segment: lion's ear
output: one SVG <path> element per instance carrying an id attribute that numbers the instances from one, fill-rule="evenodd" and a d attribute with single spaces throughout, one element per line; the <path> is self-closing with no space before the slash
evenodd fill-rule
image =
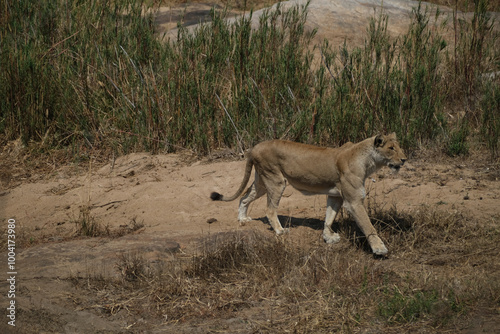
<path id="1" fill-rule="evenodd" d="M 397 133 L 393 132 L 387 136 L 392 139 L 396 139 L 396 134 Z"/>
<path id="2" fill-rule="evenodd" d="M 375 147 L 379 147 L 383 146 L 384 142 L 384 135 L 380 134 L 379 134 L 375 137 L 374 144 Z"/>

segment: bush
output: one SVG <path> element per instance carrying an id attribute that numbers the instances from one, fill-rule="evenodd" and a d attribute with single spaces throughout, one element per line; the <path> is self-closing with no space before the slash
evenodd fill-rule
<path id="1" fill-rule="evenodd" d="M 493 158 L 498 157 L 498 148 L 500 136 L 500 89 L 499 85 L 492 82 L 488 82 L 485 87 L 485 93 L 481 101 L 482 112 L 483 114 L 481 132 L 484 137 Z"/>
<path id="2" fill-rule="evenodd" d="M 469 134 L 469 126 L 466 120 L 463 120 L 457 129 L 452 130 L 450 133 L 446 149 L 446 153 L 450 156 L 467 155 L 469 150 L 469 145 L 467 141 Z"/>

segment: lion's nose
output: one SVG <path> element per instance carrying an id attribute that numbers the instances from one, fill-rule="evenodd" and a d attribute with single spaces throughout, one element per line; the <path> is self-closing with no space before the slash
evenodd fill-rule
<path id="1" fill-rule="evenodd" d="M 407 158 L 402 158 L 400 159 L 403 164 L 407 161 Z"/>

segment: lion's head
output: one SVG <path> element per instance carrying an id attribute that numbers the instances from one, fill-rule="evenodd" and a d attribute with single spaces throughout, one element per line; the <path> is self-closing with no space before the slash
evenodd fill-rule
<path id="1" fill-rule="evenodd" d="M 396 174 L 407 159 L 396 138 L 396 134 L 394 133 L 388 135 L 384 135 L 380 134 L 375 137 L 374 144 L 376 150 L 383 160 L 383 163 L 389 167 Z"/>

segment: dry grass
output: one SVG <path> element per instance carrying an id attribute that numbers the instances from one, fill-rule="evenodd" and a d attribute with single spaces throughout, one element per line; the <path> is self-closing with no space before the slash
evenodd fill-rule
<path id="1" fill-rule="evenodd" d="M 426 328 L 430 330 L 456 330 L 466 323 L 469 315 L 478 307 L 495 308 L 500 300 L 500 267 L 496 260 L 500 249 L 498 228 L 473 220 L 459 213 L 442 212 L 434 208 L 424 207 L 417 211 L 403 214 L 391 210 L 370 213 L 382 236 L 392 248 L 388 260 L 374 258 L 365 248 L 364 241 L 350 219 L 343 219 L 340 225 L 340 232 L 347 241 L 333 247 L 320 243 L 308 243 L 293 241 L 291 236 L 277 238 L 269 233 L 229 233 L 212 235 L 203 240 L 199 252 L 193 255 L 177 254 L 172 260 L 149 263 L 139 254 L 124 254 L 115 265 L 121 278 L 105 278 L 101 275 L 73 279 L 76 285 L 86 290 L 93 301 L 81 299 L 80 306 L 96 309 L 111 316 L 126 308 L 129 317 L 146 317 L 150 323 L 179 324 L 191 321 L 243 317 L 250 331 L 276 333 L 286 331 L 304 333 L 351 332 L 367 329 L 388 332 Z"/>

